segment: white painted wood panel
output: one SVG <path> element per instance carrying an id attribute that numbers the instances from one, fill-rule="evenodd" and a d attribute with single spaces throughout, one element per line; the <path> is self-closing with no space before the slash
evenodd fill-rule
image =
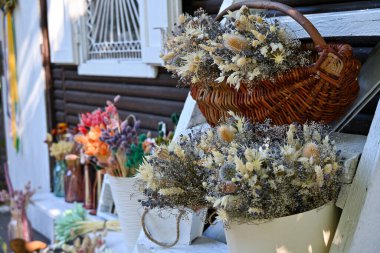
<path id="1" fill-rule="evenodd" d="M 368 187 L 366 188 L 367 192 L 367 196 L 360 216 L 358 224 L 356 228 L 349 253 L 364 252 L 378 252 L 380 244 L 380 200 L 379 196 L 380 190 L 380 150 L 379 143 L 377 143 L 377 150 L 373 152 L 376 153 L 375 161 L 373 165 L 374 172 L 371 177 Z M 379 129 L 377 129 L 378 134 L 380 133 Z"/>
<path id="2" fill-rule="evenodd" d="M 120 60 L 110 59 L 108 60 L 89 60 L 80 64 L 78 67 L 78 74 L 81 75 L 107 76 L 116 77 L 127 77 L 150 78 L 155 78 L 158 72 L 157 68 L 146 64 L 140 61 L 134 61 Z"/>
<path id="3" fill-rule="evenodd" d="M 71 0 L 50 0 L 47 2 L 48 6 L 48 25 L 50 46 L 51 56 L 51 62 L 61 64 L 78 64 L 78 48 L 76 44 L 75 34 L 73 25 L 72 21 L 72 15 L 69 11 L 76 11 L 79 9 L 78 2 L 81 1 L 74 2 Z"/>
<path id="4" fill-rule="evenodd" d="M 356 228 L 360 231 L 359 222 L 359 217 L 361 221 L 360 225 L 366 223 L 365 218 L 361 213 L 366 199 L 368 188 L 373 176 L 380 174 L 380 104 L 379 102 L 369 133 L 357 170 L 356 175 L 350 188 L 347 200 L 343 210 L 342 215 L 329 253 L 366 252 L 378 252 L 376 251 L 364 251 L 360 249 L 355 251 L 351 248 L 351 244 L 354 238 Z M 379 241 L 373 237 L 372 242 L 367 239 L 367 243 L 375 244 Z M 379 202 L 375 202 L 366 204 L 366 209 L 369 209 L 368 205 L 372 205 L 375 203 L 379 204 Z M 378 221 L 371 219 L 372 223 L 376 222 L 380 225 Z M 364 231 L 368 232 L 369 227 L 367 226 Z M 356 243 L 360 239 L 355 239 Z M 373 199 L 372 194 L 369 196 Z M 357 249 L 357 245 L 353 245 Z M 378 236 L 378 234 L 372 236 Z M 364 211 L 368 212 L 369 210 Z"/>
<path id="5" fill-rule="evenodd" d="M 350 11 L 334 12 L 329 13 L 311 14 L 305 15 L 313 24 L 318 29 L 322 36 L 327 37 L 354 36 L 380 36 L 380 8 L 376 8 L 374 9 L 370 9 Z M 290 17 L 278 17 L 278 20 L 283 24 L 287 26 L 295 33 L 296 37 L 303 38 L 309 37 L 303 28 Z"/>
<path id="6" fill-rule="evenodd" d="M 145 63 L 155 65 L 164 65 L 160 55 L 163 51 L 163 44 L 166 36 L 173 28 L 179 15 L 182 11 L 182 1 L 178 0 L 156 0 L 152 1 L 148 0 L 139 0 L 140 14 L 141 39 L 142 47 L 142 61 Z"/>

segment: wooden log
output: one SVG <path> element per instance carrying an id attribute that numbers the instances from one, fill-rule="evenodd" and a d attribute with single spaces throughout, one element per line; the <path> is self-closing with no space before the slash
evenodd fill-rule
<path id="1" fill-rule="evenodd" d="M 65 104 L 63 100 L 54 100 L 54 107 L 56 111 L 64 111 L 64 108 Z"/>
<path id="2" fill-rule="evenodd" d="M 57 99 L 58 98 L 59 99 L 63 99 L 64 97 L 64 92 L 61 90 L 54 90 L 54 98 Z"/>
<path id="3" fill-rule="evenodd" d="M 66 68 L 65 66 L 63 74 L 58 70 L 53 70 L 53 78 L 56 79 L 62 80 L 62 77 L 64 77 L 64 80 L 90 81 L 103 82 L 111 82 L 128 84 L 148 84 L 156 86 L 163 86 L 176 87 L 178 84 L 178 80 L 171 77 L 171 74 L 163 72 L 159 74 L 157 78 L 153 79 L 141 78 L 137 78 L 115 77 L 93 76 L 78 75 L 77 69 Z"/>
<path id="4" fill-rule="evenodd" d="M 170 87 L 164 87 L 156 86 L 125 84 L 105 82 L 74 81 L 68 80 L 63 83 L 64 88 L 67 90 L 71 90 L 87 92 L 96 93 L 107 94 L 118 94 L 122 96 L 142 97 L 147 98 L 152 98 L 172 100 L 183 101 L 185 100 L 189 90 L 184 88 Z M 56 83 L 60 84 L 60 81 L 56 81 Z"/>
<path id="5" fill-rule="evenodd" d="M 345 205 L 331 246 L 330 253 L 345 253 L 350 252 L 354 253 L 361 252 L 377 252 L 377 248 L 372 248 L 372 250 L 365 250 L 362 248 L 358 247 L 359 245 L 368 248 L 365 244 L 376 246 L 378 239 L 373 237 L 374 236 L 378 237 L 379 232 L 372 235 L 368 234 L 372 240 L 368 241 L 368 238 L 363 239 L 363 238 L 361 233 L 370 231 L 370 226 L 366 226 L 363 230 L 359 225 L 365 224 L 365 218 L 360 216 L 365 203 L 366 198 L 371 197 L 374 201 L 372 187 L 371 191 L 371 195 L 367 195 L 368 188 L 371 184 L 371 180 L 372 176 L 377 176 L 380 171 L 380 102 L 377 107 L 376 113 L 370 129 L 369 133 L 359 164 L 356 175 L 350 188 L 348 197 Z M 372 227 L 380 228 L 379 219 L 370 219 Z M 366 209 L 373 204 L 367 203 L 365 207 L 365 213 L 371 213 Z M 356 228 L 360 233 L 356 237 L 354 237 Z M 362 237 L 362 242 L 360 243 L 358 238 Z M 351 244 L 354 240 L 355 244 Z"/>
<path id="6" fill-rule="evenodd" d="M 158 126 L 158 122 L 162 121 L 166 123 L 168 131 L 174 129 L 173 123 L 171 121 L 170 117 L 166 117 L 148 114 L 138 112 L 122 110 L 118 110 L 122 119 L 130 114 L 134 114 L 138 120 L 141 120 L 141 127 L 147 129 L 152 130 L 156 130 Z M 73 124 L 77 124 L 79 121 L 78 115 L 81 113 L 90 112 L 98 108 L 98 107 L 94 106 L 77 104 L 67 103 L 65 106 L 65 113 L 70 121 L 67 123 Z M 75 119 L 71 118 L 74 117 Z"/>
<path id="7" fill-rule="evenodd" d="M 182 102 L 163 100 L 143 98 L 130 97 L 122 96 L 119 100 L 117 104 L 118 108 L 122 110 L 132 111 L 152 114 L 165 116 L 169 116 L 173 113 L 180 112 L 183 106 Z M 107 100 L 111 100 L 111 102 L 116 95 L 96 94 L 85 92 L 70 91 L 66 91 L 64 94 L 65 101 L 68 103 L 86 104 L 95 106 L 104 107 Z"/>
<path id="8" fill-rule="evenodd" d="M 63 83 L 65 83 L 61 80 L 53 80 L 53 86 L 56 91 L 58 89 L 61 90 L 63 89 Z"/>
<path id="9" fill-rule="evenodd" d="M 65 118 L 65 114 L 64 112 L 56 111 L 54 117 L 55 115 L 56 122 L 58 123 L 62 122 L 66 122 Z M 68 121 L 67 123 L 69 123 Z"/>

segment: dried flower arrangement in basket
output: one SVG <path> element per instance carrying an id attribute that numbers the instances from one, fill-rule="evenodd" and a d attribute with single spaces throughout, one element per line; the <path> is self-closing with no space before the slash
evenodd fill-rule
<path id="1" fill-rule="evenodd" d="M 178 143 L 173 142 L 168 145 L 163 145 L 156 147 L 152 155 L 146 157 L 144 162 L 139 168 L 137 178 L 141 189 L 148 198 L 142 200 L 142 206 L 152 209 L 156 207 L 161 208 L 188 208 L 196 211 L 202 208 L 208 207 L 208 203 L 204 197 L 206 192 L 202 185 L 206 179 L 207 173 L 199 163 L 199 150 L 192 144 L 198 142 L 193 139 L 193 134 L 182 135 Z"/>
<path id="2" fill-rule="evenodd" d="M 341 185 L 340 180 L 343 160 L 329 136 L 326 126 L 315 123 L 284 125 L 280 126 L 272 125 L 270 121 L 262 123 L 252 123 L 231 113 L 232 117 L 225 123 L 215 128 L 199 130 L 192 130 L 188 133 L 180 135 L 178 144 L 173 144 L 169 147 L 162 146 L 140 166 L 138 177 L 143 184 L 148 200 L 141 202 L 148 207 L 213 207 L 217 209 L 218 217 L 227 224 L 232 221 L 237 222 L 259 222 L 308 211 L 322 206 L 336 199 Z"/>
<path id="3" fill-rule="evenodd" d="M 343 159 L 336 149 L 334 141 L 330 139 L 326 126 L 315 123 L 284 125 L 280 126 L 272 125 L 268 122 L 252 124 L 244 119 L 236 116 L 218 127 L 211 129 L 206 134 L 215 138 L 205 139 L 203 146 L 208 148 L 204 150 L 204 165 L 210 172 L 208 179 L 204 184 L 207 194 L 206 198 L 217 209 L 218 217 L 227 224 L 232 221 L 237 222 L 258 222 L 305 212 L 322 206 L 337 198 L 341 184 L 340 179 Z"/>
<path id="4" fill-rule="evenodd" d="M 352 48 L 346 44 L 327 44 L 312 24 L 298 11 L 280 3 L 263 1 L 234 4 L 219 14 L 215 20 L 201 10 L 195 13 L 194 17 L 186 14 L 180 16 L 176 28 L 166 41 L 166 51 L 162 58 L 166 64 L 166 68 L 179 78 L 180 82 L 191 87 L 191 95 L 196 100 L 201 111 L 210 125 L 216 125 L 220 119 L 227 119 L 229 110 L 256 122 L 263 122 L 268 118 L 278 125 L 295 122 L 303 123 L 310 120 L 327 123 L 342 115 L 347 107 L 356 98 L 359 88 L 357 80 L 360 64 L 352 55 Z M 313 40 L 314 44 L 305 44 L 296 39 L 277 21 L 272 19 L 268 20 L 258 14 L 252 13 L 249 8 L 278 10 L 290 16 L 303 26 Z M 223 23 L 218 22 L 224 17 Z"/>

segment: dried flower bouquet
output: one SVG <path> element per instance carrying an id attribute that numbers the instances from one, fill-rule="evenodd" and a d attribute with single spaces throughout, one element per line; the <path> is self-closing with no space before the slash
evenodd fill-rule
<path id="1" fill-rule="evenodd" d="M 173 72 L 175 77 L 179 77 L 181 82 L 187 85 L 215 85 L 225 81 L 230 85 L 238 90 L 242 82 L 249 87 L 258 82 L 251 82 L 267 79 L 272 79 L 277 75 L 294 68 L 307 65 L 309 61 L 309 51 L 302 50 L 300 41 L 295 39 L 275 20 L 269 21 L 259 14 L 254 14 L 244 5 L 238 12 L 230 12 L 225 17 L 225 21 L 220 23 L 208 15 L 201 9 L 194 13 L 194 17 L 184 13 L 179 17 L 177 26 L 167 40 L 165 48 L 167 52 L 161 57 L 165 61 L 167 70 Z"/>
<path id="2" fill-rule="evenodd" d="M 204 185 L 207 192 L 206 198 L 217 210 L 218 216 L 224 223 L 235 222 L 255 222 L 287 216 L 311 210 L 320 207 L 336 198 L 340 188 L 340 176 L 342 169 L 342 159 L 336 149 L 334 141 L 330 139 L 326 127 L 317 123 L 274 126 L 269 122 L 253 124 L 237 116 L 215 129 L 210 129 L 207 135 L 216 137 L 200 144 L 206 147 L 203 166 L 209 170 L 210 174 Z"/>
<path id="3" fill-rule="evenodd" d="M 340 188 L 340 178 L 343 158 L 340 157 L 333 140 L 329 137 L 326 127 L 316 123 L 275 126 L 268 122 L 254 124 L 234 115 L 225 124 L 206 130 L 194 130 L 180 136 L 178 144 L 173 143 L 169 146 L 162 146 L 140 166 L 138 176 L 143 183 L 145 193 L 148 197 L 147 201 L 143 201 L 143 205 L 150 207 L 213 207 L 217 209 L 218 217 L 226 223 L 233 221 L 242 222 L 258 222 L 299 213 L 318 208 L 336 198 Z"/>
<path id="4" fill-rule="evenodd" d="M 49 146 L 50 154 L 53 158 L 54 156 L 57 161 L 61 161 L 65 159 L 65 155 L 75 153 L 76 149 L 74 139 L 73 141 L 73 136 L 72 131 L 70 131 L 67 124 L 65 123 L 58 123 L 56 127 L 57 128 L 52 129 L 50 133 L 47 134 L 47 137 L 45 141 L 48 145 Z"/>
<path id="5" fill-rule="evenodd" d="M 207 179 L 207 172 L 199 162 L 199 150 L 193 144 L 198 142 L 193 138 L 199 138 L 190 133 L 186 135 L 182 135 L 178 143 L 172 142 L 171 144 L 158 146 L 154 151 L 152 155 L 146 157 L 144 162 L 139 168 L 137 176 L 140 187 L 148 198 L 141 201 L 142 205 L 151 209 L 156 207 L 161 208 L 188 208 L 196 211 L 209 205 L 204 197 L 206 192 L 202 184 Z"/>
<path id="6" fill-rule="evenodd" d="M 113 176 L 122 177 L 132 177 L 136 174 L 136 169 L 141 162 L 144 155 L 142 148 L 142 143 L 146 137 L 139 136 L 138 132 L 140 124 L 133 115 L 129 115 L 124 121 L 121 120 L 115 104 L 119 98 L 118 95 L 113 102 L 107 100 L 107 105 L 104 110 L 98 109 L 90 113 L 81 114 L 81 121 L 78 126 L 79 134 L 75 136 L 75 140 L 81 144 L 85 155 L 93 159 L 99 166 L 104 167 L 107 173 Z"/>

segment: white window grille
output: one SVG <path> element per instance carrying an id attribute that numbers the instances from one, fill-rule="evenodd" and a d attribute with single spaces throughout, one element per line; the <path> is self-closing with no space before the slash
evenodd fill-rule
<path id="1" fill-rule="evenodd" d="M 181 0 L 48 0 L 49 6 L 49 35 L 51 44 L 52 62 L 62 64 L 78 64 L 78 74 L 85 75 L 156 78 L 157 74 L 157 67 L 163 63 L 159 56 L 162 50 L 163 36 L 167 31 L 171 29 L 171 25 L 181 11 Z"/>
<path id="2" fill-rule="evenodd" d="M 94 59 L 116 59 L 137 60 L 141 60 L 141 41 L 139 19 L 139 8 L 137 0 L 87 0 L 87 23 L 86 23 L 88 43 L 87 52 L 89 60 Z"/>

